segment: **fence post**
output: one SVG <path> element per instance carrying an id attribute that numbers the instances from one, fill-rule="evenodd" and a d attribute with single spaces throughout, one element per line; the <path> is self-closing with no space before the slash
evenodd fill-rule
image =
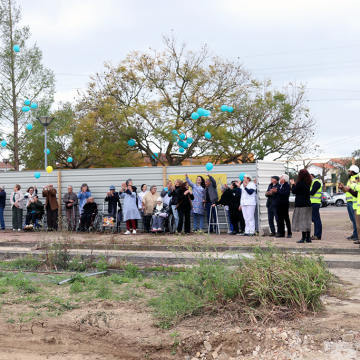
<path id="1" fill-rule="evenodd" d="M 166 187 L 167 176 L 166 167 L 167 166 L 163 166 L 163 186 Z"/>
<path id="2" fill-rule="evenodd" d="M 59 219 L 62 219 L 61 200 L 62 200 L 61 193 L 61 172 L 62 171 L 58 170 L 58 198 L 59 214 Z"/>

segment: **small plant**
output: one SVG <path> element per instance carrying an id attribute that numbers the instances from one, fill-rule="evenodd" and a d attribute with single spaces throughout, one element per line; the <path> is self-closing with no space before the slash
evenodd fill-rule
<path id="1" fill-rule="evenodd" d="M 109 265 L 107 259 L 103 256 L 99 256 L 99 259 L 96 265 L 97 271 L 101 272 L 102 271 L 107 271 L 109 267 Z"/>
<path id="2" fill-rule="evenodd" d="M 79 293 L 84 291 L 83 285 L 79 282 L 75 282 L 71 284 L 70 289 L 70 294 Z"/>
<path id="3" fill-rule="evenodd" d="M 176 350 L 178 346 L 180 343 L 180 339 L 178 337 L 180 334 L 177 332 L 175 332 L 169 335 L 174 338 L 174 342 L 171 354 L 176 354 Z"/>
<path id="4" fill-rule="evenodd" d="M 8 318 L 6 322 L 12 324 L 16 321 L 12 318 Z"/>
<path id="5" fill-rule="evenodd" d="M 124 269 L 125 271 L 125 276 L 129 278 L 136 278 L 140 276 L 140 274 L 139 267 L 130 263 L 126 265 Z"/>

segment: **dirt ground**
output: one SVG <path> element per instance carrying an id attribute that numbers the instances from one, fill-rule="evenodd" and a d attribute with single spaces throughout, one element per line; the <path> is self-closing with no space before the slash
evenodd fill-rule
<path id="1" fill-rule="evenodd" d="M 0 320 L 0 360 L 37 360 L 124 359 L 128 360 L 135 359 L 178 359 L 191 360 L 195 358 L 210 359 L 329 359 L 344 360 L 360 358 L 360 300 L 360 270 L 346 269 L 335 269 L 331 271 L 341 279 L 349 297 L 344 300 L 328 296 L 323 299 L 325 307 L 324 312 L 315 316 L 301 317 L 295 321 L 281 322 L 264 326 L 257 324 L 242 326 L 231 321 L 231 314 L 193 318 L 182 321 L 177 327 L 167 330 L 159 329 L 149 310 L 128 302 L 100 301 L 91 301 L 77 309 L 65 312 L 61 317 L 49 317 L 25 323 L 7 323 L 4 318 Z M 4 303 L 1 308 L 9 313 L 23 311 L 25 305 L 8 305 Z"/>

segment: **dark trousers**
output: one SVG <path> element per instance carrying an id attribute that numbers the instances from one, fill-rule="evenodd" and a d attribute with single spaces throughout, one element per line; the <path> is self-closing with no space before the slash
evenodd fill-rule
<path id="1" fill-rule="evenodd" d="M 18 229 L 22 230 L 22 223 L 23 209 L 20 209 L 14 206 L 12 208 L 12 219 L 13 229 L 17 230 Z"/>
<path id="2" fill-rule="evenodd" d="M 286 226 L 288 230 L 288 235 L 292 235 L 290 218 L 289 217 L 289 204 L 279 204 L 277 207 L 278 227 L 278 232 L 281 236 L 285 236 L 285 228 L 284 223 L 286 223 Z"/>
<path id="3" fill-rule="evenodd" d="M 240 231 L 241 233 L 245 231 L 245 221 L 243 215 L 242 210 L 238 210 L 237 215 L 238 213 L 238 220 L 240 223 Z"/>
<path id="4" fill-rule="evenodd" d="M 146 232 L 149 232 L 150 230 L 150 224 L 152 216 L 153 215 L 147 215 L 145 216 L 144 217 L 144 224 L 145 228 L 144 228 Z M 134 228 L 133 230 L 135 230 Z"/>
<path id="5" fill-rule="evenodd" d="M 53 210 L 52 211 L 50 206 L 48 203 L 47 210 L 47 221 L 48 229 L 52 229 L 57 230 L 58 228 L 58 209 Z"/>
<path id="6" fill-rule="evenodd" d="M 180 209 L 178 208 L 179 221 L 177 229 L 177 230 L 179 234 L 182 230 L 183 226 L 183 221 L 185 215 L 185 233 L 190 233 L 190 226 L 191 228 L 190 219 L 190 210 L 186 210 Z"/>
<path id="7" fill-rule="evenodd" d="M 210 222 L 216 223 L 216 216 L 215 207 L 212 207 L 212 203 L 206 203 L 207 217 L 208 225 L 209 227 L 210 219 L 210 213 L 212 210 L 212 221 Z M 210 225 L 210 232 L 214 231 L 213 230 L 213 225 Z M 215 224 L 214 226 L 214 230 L 216 233 L 217 229 L 217 227 Z"/>
<path id="8" fill-rule="evenodd" d="M 271 233 L 276 234 L 276 231 L 274 223 L 274 218 L 275 218 L 277 225 L 278 228 L 279 228 L 279 222 L 276 207 L 275 207 L 271 205 L 268 208 L 268 220 L 270 228 Z M 280 233 L 279 229 L 278 230 L 278 233 Z"/>
<path id="9" fill-rule="evenodd" d="M 91 221 L 92 215 L 92 213 L 88 214 L 90 213 L 83 213 L 81 216 L 81 229 L 84 229 L 84 225 L 86 220 L 86 228 L 89 229 Z"/>
<path id="10" fill-rule="evenodd" d="M 238 211 L 233 209 L 234 210 L 229 211 L 230 219 L 232 227 L 232 231 L 236 233 L 240 232 L 239 231 L 238 222 Z"/>
<path id="11" fill-rule="evenodd" d="M 36 221 L 39 216 L 38 214 L 34 213 L 27 213 L 26 218 L 26 225 L 30 225 L 30 220 L 34 226 L 36 222 Z"/>
<path id="12" fill-rule="evenodd" d="M 67 221 L 68 229 L 71 229 L 75 230 L 76 228 L 76 208 L 75 210 L 73 206 L 71 207 L 67 207 L 66 205 L 66 217 Z"/>
<path id="13" fill-rule="evenodd" d="M 353 202 L 347 202 L 347 208 L 349 216 L 350 219 L 353 225 L 353 237 L 358 237 L 357 227 L 356 225 L 355 214 L 355 210 L 353 208 Z"/>
<path id="14" fill-rule="evenodd" d="M 320 211 L 319 213 L 320 208 L 320 204 L 312 204 L 312 221 L 314 224 L 314 236 L 318 237 L 316 238 L 321 238 L 322 236 L 322 225 L 320 215 Z"/>

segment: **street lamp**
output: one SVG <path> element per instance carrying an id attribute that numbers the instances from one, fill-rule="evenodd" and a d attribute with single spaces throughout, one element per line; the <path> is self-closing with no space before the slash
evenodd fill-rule
<path id="1" fill-rule="evenodd" d="M 7 164 L 9 163 L 9 159 L 4 159 L 3 157 L 3 161 L 5 164 L 5 172 L 7 172 Z"/>
<path id="2" fill-rule="evenodd" d="M 47 126 L 50 125 L 50 124 L 54 118 L 53 117 L 39 116 L 41 117 L 37 117 L 38 121 L 44 126 L 45 136 L 45 171 L 47 167 Z"/>

